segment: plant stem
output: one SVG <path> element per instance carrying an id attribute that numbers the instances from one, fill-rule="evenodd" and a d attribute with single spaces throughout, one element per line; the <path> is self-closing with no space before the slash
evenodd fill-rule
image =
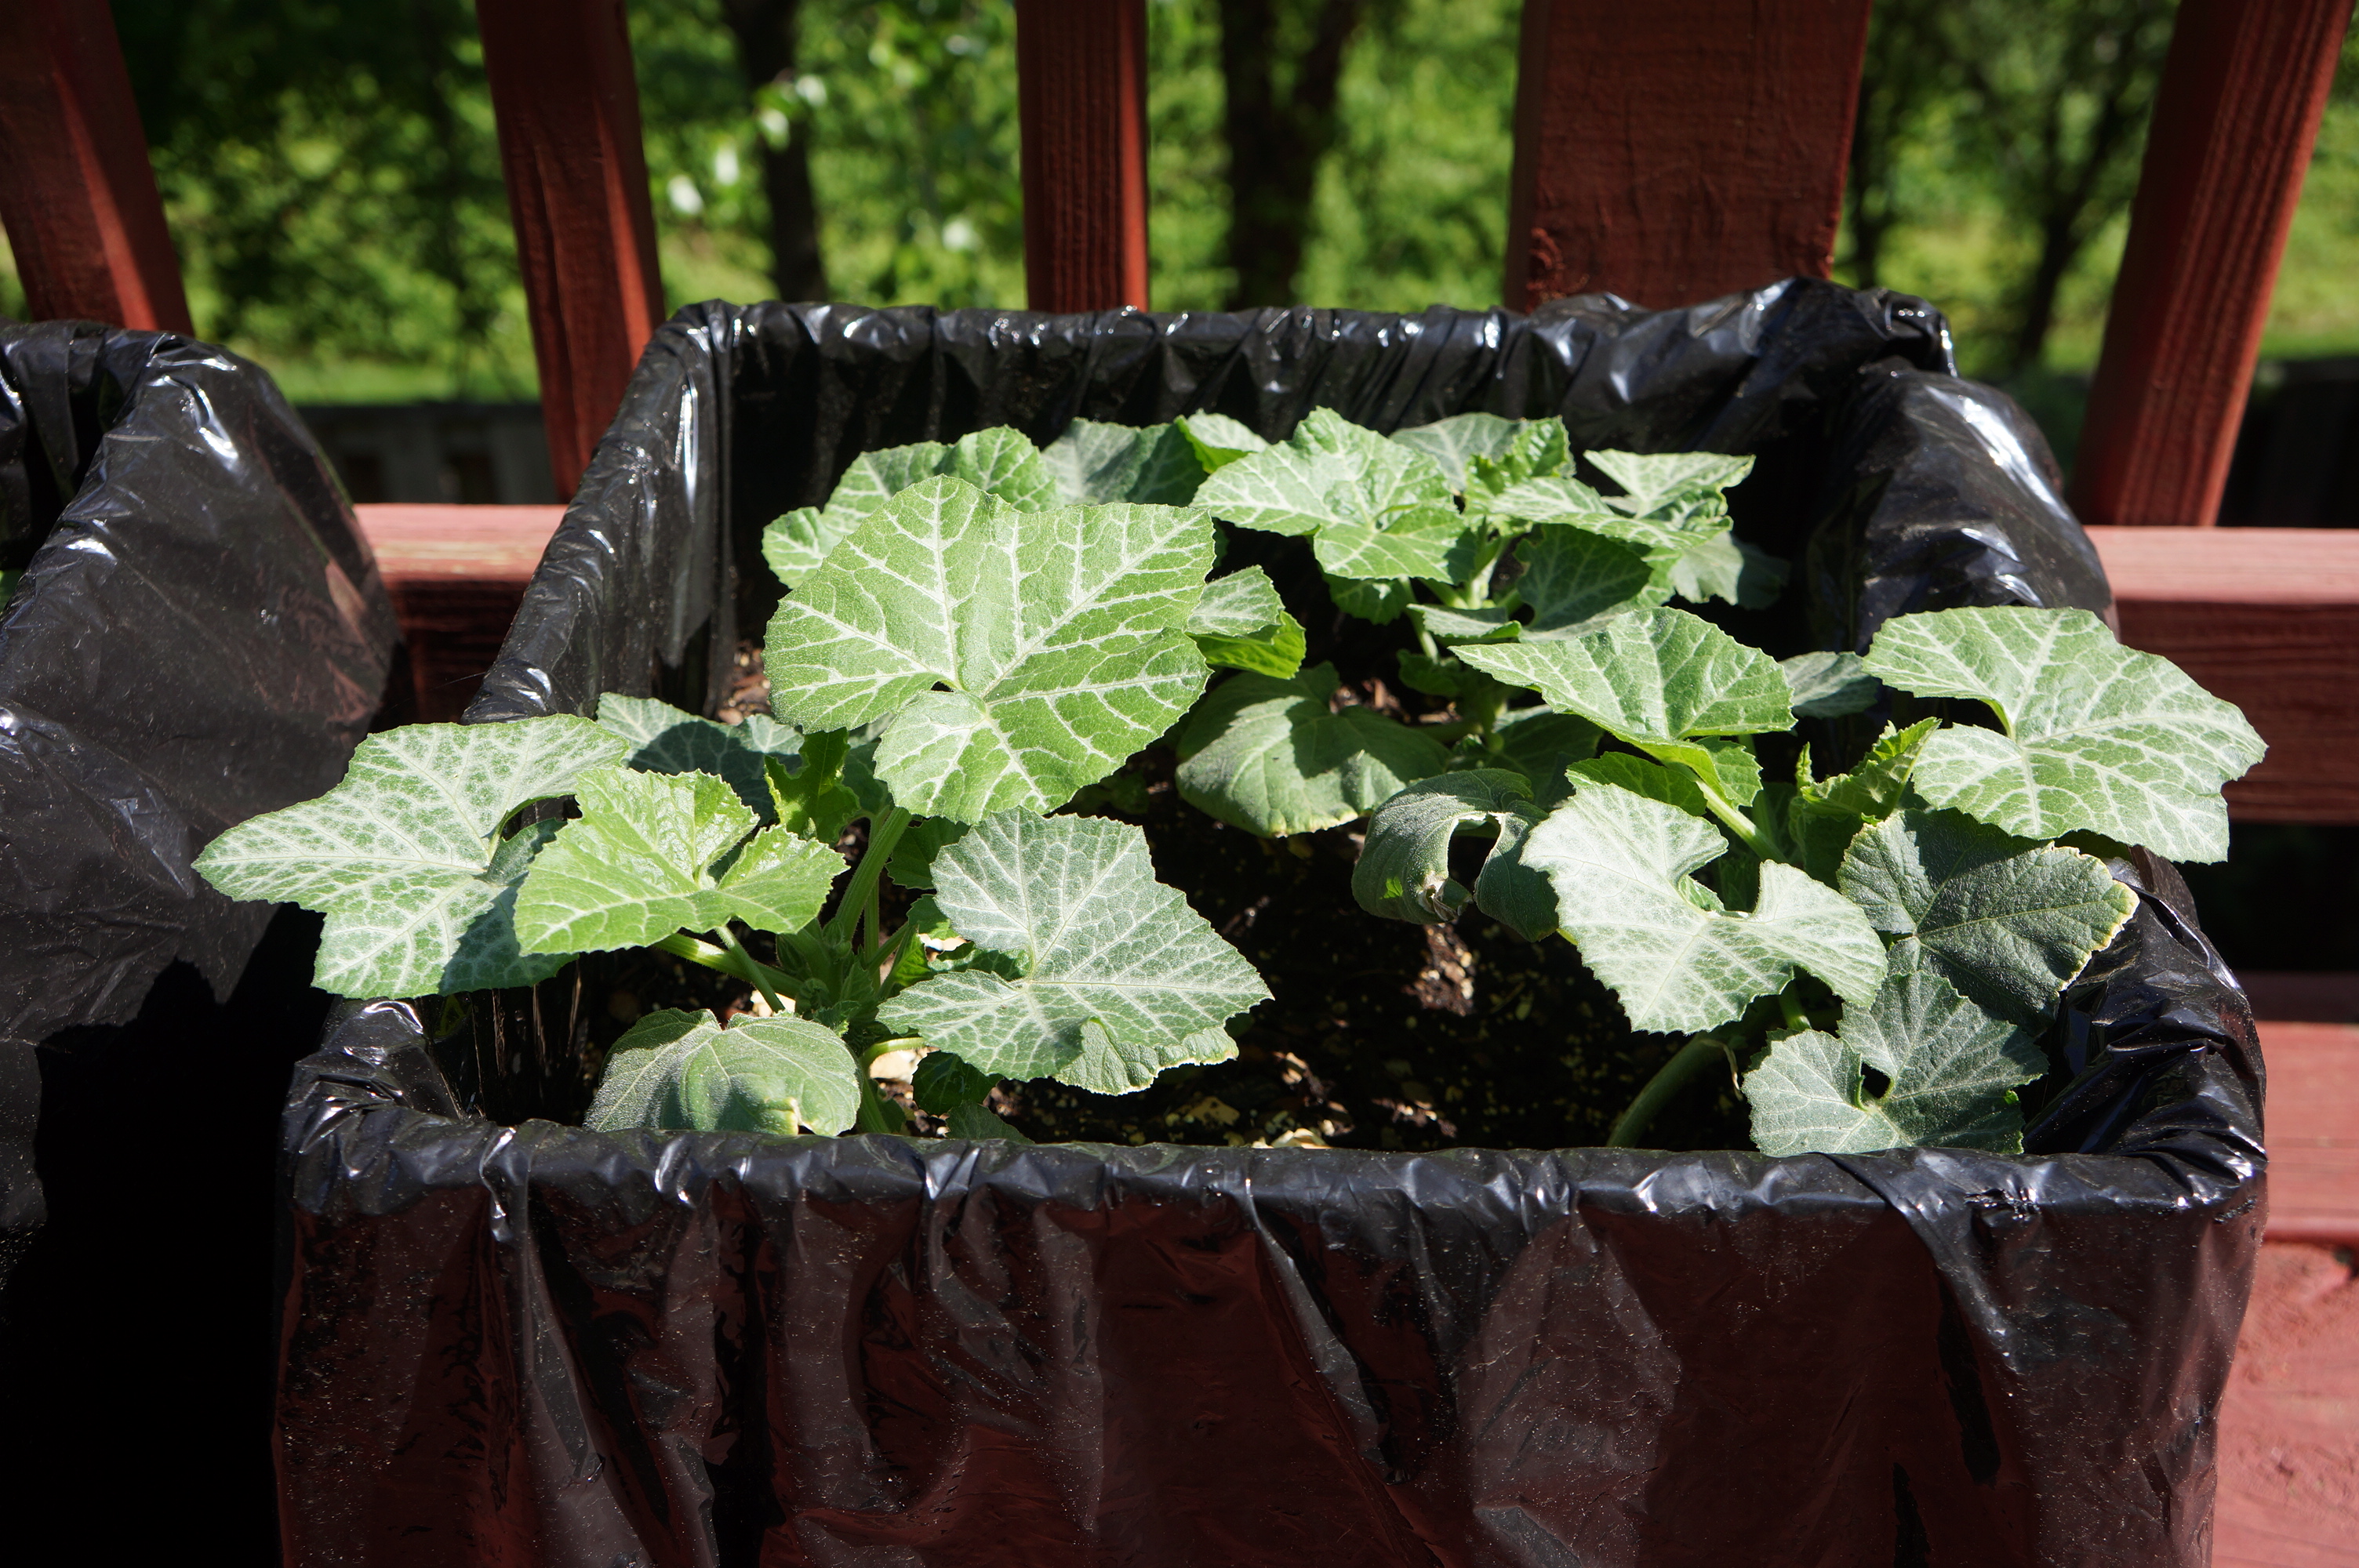
<path id="1" fill-rule="evenodd" d="M 849 946 L 855 925 L 877 886 L 891 851 L 911 819 L 909 812 L 896 805 L 879 817 L 872 817 L 868 841 L 835 913 L 828 922 L 824 932 L 830 942 Z"/>
<path id="2" fill-rule="evenodd" d="M 774 992 L 792 994 L 794 987 L 791 977 L 753 959 L 740 946 L 733 949 L 717 946 L 684 934 L 675 933 L 650 945 L 656 949 L 746 981 L 763 990 L 767 997 Z"/>
<path id="3" fill-rule="evenodd" d="M 1417 626 L 1417 634 L 1423 654 L 1430 659 L 1438 660 L 1440 656 L 1440 650 L 1437 642 L 1430 633 L 1419 622 Z"/>
<path id="4" fill-rule="evenodd" d="M 755 986 L 776 1015 L 784 1015 L 788 1011 L 777 992 L 764 976 L 762 967 L 752 957 L 729 926 L 725 925 L 713 933 L 722 939 L 722 946 L 745 966 L 744 973 Z"/>
<path id="5" fill-rule="evenodd" d="M 1712 782 L 1690 768 L 1690 774 L 1695 777 L 1707 807 L 1749 849 L 1763 860 L 1777 860 L 1781 859 L 1750 819 L 1723 795 Z"/>
<path id="6" fill-rule="evenodd" d="M 1647 1083 L 1615 1123 L 1606 1141 L 1606 1147 L 1634 1148 L 1656 1116 L 1702 1067 L 1723 1053 L 1724 1046 L 1715 1035 L 1699 1034 L 1691 1037 Z"/>
<path id="7" fill-rule="evenodd" d="M 1791 983 L 1778 993 L 1778 999 L 1787 1025 L 1790 1030 L 1800 1031 L 1810 1029 L 1812 1023 L 1794 994 Z"/>

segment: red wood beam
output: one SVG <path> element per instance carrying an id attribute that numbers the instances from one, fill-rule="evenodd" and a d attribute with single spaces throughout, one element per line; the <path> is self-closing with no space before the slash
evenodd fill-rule
<path id="1" fill-rule="evenodd" d="M 187 300 L 115 30 L 106 5 L 95 0 L 6 0 L 0 4 L 0 210 L 33 319 L 92 319 L 136 329 L 193 333 Z"/>
<path id="2" fill-rule="evenodd" d="M 2261 340 L 2273 286 L 2352 10 L 2350 0 L 2181 0 L 2155 105 L 2142 171 L 2080 442 L 2071 499 L 2082 518 L 2102 524 L 2207 525 L 2214 524 Z"/>
<path id="3" fill-rule="evenodd" d="M 2244 527 L 2201 530 L 2097 526 L 2090 528 L 2114 589 L 2125 644 L 2170 658 L 2211 693 L 2239 705 L 2270 749 L 2260 767 L 2226 789 L 2232 816 L 2239 820 L 2333 824 L 2359 823 L 2359 530 Z"/>
<path id="4" fill-rule="evenodd" d="M 477 0 L 477 14 L 533 332 L 553 474 L 560 495 L 571 498 L 602 434 L 616 412 L 639 354 L 664 312 L 635 76 L 623 0 Z"/>
<path id="5" fill-rule="evenodd" d="M 1865 0 L 1529 0 L 1524 6 L 1504 298 L 1516 310 L 1569 295 L 1608 290 L 1655 308 L 1676 307 L 1756 287 L 1789 275 L 1827 276 L 1832 265 L 1869 12 Z"/>
<path id="6" fill-rule="evenodd" d="M 419 721 L 453 721 L 466 709 L 504 642 L 525 590 L 566 509 L 549 505 L 364 504 L 353 508 L 363 534 L 375 554 L 407 644 Z"/>
<path id="7" fill-rule="evenodd" d="M 1016 0 L 1016 32 L 1027 279 L 1029 306 L 1036 310 L 1067 312 L 1148 306 L 1146 89 L 1146 0 Z"/>

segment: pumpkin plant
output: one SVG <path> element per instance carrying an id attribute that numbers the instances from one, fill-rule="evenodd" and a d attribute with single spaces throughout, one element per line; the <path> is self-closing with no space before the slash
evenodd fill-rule
<path id="1" fill-rule="evenodd" d="M 893 1132 L 907 1125 L 866 1070 L 887 1049 L 917 1049 L 914 1098 L 960 1136 L 1015 1136 L 985 1106 L 998 1081 L 1046 1078 L 1116 1095 L 1236 1053 L 1230 1028 L 1268 992 L 1251 966 L 1153 873 L 1139 827 L 1062 808 L 1107 795 L 1125 761 L 1168 736 L 1183 799 L 1235 827 L 1273 838 L 1367 820 L 1352 891 L 1369 914 L 1433 925 L 1477 909 L 1529 941 L 1569 938 L 1637 1028 L 1688 1036 L 1614 1129 L 1627 1143 L 1699 1069 L 1727 1064 L 1767 1153 L 1939 1144 L 2020 1149 L 2017 1089 L 2048 1070 L 2040 1038 L 2062 989 L 2127 920 L 2134 901 L 2100 858 L 2134 844 L 2184 860 L 2225 854 L 2223 785 L 2262 755 L 2241 715 L 2082 611 L 1968 608 L 1894 618 L 1867 649 L 1776 661 L 1676 602 L 1772 603 L 1788 568 L 1734 535 L 1726 496 L 1750 458 L 1571 450 L 1561 422 L 1467 415 L 1386 438 L 1319 410 L 1277 445 L 1218 415 L 1135 429 L 1079 420 L 1045 450 L 1008 428 L 864 455 L 827 501 L 772 524 L 763 551 L 788 589 L 766 632 L 772 712 L 730 727 L 649 700 L 608 694 L 594 717 L 414 727 L 370 739 L 334 791 L 223 834 L 197 868 L 231 897 L 294 901 L 325 914 L 318 983 L 348 997 L 448 995 L 538 981 L 583 953 L 647 946 L 739 978 L 762 1000 L 734 1018 L 670 1009 L 643 1017 L 615 1044 L 588 1118 L 592 1127 Z M 1440 704 L 1416 724 L 1347 700 L 1264 570 L 1217 570 L 1223 525 L 1305 537 L 1338 611 L 1400 630 L 1399 678 Z M 1849 767 L 1821 774 L 1806 744 L 1789 781 L 1764 773 L 1764 739 L 1888 703 L 1904 711 Z M 1458 838 L 1487 840 L 1469 886 L 1452 873 Z M 917 896 L 886 921 L 886 880 Z"/>

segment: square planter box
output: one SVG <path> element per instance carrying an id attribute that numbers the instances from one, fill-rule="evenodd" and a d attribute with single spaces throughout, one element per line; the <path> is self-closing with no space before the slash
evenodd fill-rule
<path id="1" fill-rule="evenodd" d="M 2077 1079 L 2042 1114 L 2024 1158 L 1932 1150 L 1832 1158 L 1593 1150 L 1440 1154 L 595 1133 L 535 1118 L 579 1112 L 583 989 L 576 979 L 503 996 L 471 1041 L 440 1054 L 402 1001 L 348 1008 L 299 1076 L 286 1121 L 292 1210 L 277 1456 L 292 1563 L 1462 1564 L 2198 1564 L 2208 1559 L 2215 1411 L 2261 1233 L 2260 1067 L 2249 1015 L 2169 865 L 2138 857 L 2139 914 L 2068 994 L 2056 1039 Z M 737 637 L 776 601 L 756 536 L 866 449 L 1009 423 L 1046 440 L 1074 416 L 1138 424 L 1212 409 L 1279 437 L 1315 405 L 1385 430 L 1471 410 L 1565 417 L 1575 446 L 1758 452 L 1738 514 L 1748 537 L 1797 559 L 1823 646 L 1855 646 L 1891 613 L 1969 603 L 2109 604 L 2038 434 L 2006 398 L 1953 376 L 1943 322 L 1919 300 L 1798 280 L 1693 309 L 1652 314 L 1599 296 L 1538 311 L 1065 317 L 830 307 L 694 308 L 658 333 L 471 719 L 587 711 L 610 688 L 711 708 L 726 693 Z"/>

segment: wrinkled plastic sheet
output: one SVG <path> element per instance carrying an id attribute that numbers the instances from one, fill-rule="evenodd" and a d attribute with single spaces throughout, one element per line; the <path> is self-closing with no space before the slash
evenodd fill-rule
<path id="1" fill-rule="evenodd" d="M 497 1125 L 456 1095 L 408 1005 L 351 1007 L 302 1070 L 285 1120 L 293 1218 L 277 1449 L 290 1560 L 302 1563 L 1421 1564 L 2199 1564 L 2208 1559 L 2214 1420 L 2262 1227 L 2261 1067 L 2248 1008 L 2201 932 L 2176 871 L 2145 855 L 2114 864 L 2139 910 L 2066 997 L 2060 1089 L 2020 1159 L 1940 1150 L 1843 1157 L 1596 1151 L 1416 1154 L 596 1133 L 537 1119 Z M 1171 317 L 697 307 L 658 333 L 473 717 L 585 710 L 601 687 L 697 689 L 759 589 L 740 557 L 781 506 L 815 501 L 859 449 L 1008 421 L 1044 438 L 1071 414 L 1137 421 L 1211 406 L 1277 434 L 1313 405 L 1391 426 L 1474 408 L 1566 416 L 1577 445 L 1758 449 L 1810 507 L 1812 582 L 1917 609 L 1967 602 L 2106 603 L 2039 438 L 2005 399 L 1951 376 L 1943 326 L 1920 301 L 1799 281 L 1695 309 L 1651 314 L 1598 297 L 1537 312 Z M 1818 607 L 1832 641 L 1874 630 L 1849 602 Z"/>
<path id="2" fill-rule="evenodd" d="M 190 964 L 225 998 L 272 914 L 268 906 L 232 903 L 191 873 L 190 860 L 220 830 L 332 786 L 377 708 L 397 641 L 393 616 L 372 558 L 324 460 L 263 372 L 223 351 L 174 336 L 71 322 L 0 323 L 0 565 L 26 570 L 0 623 L 0 1228 L 22 1243 L 42 1210 L 29 1157 L 40 1084 L 34 1047 L 72 1026 L 121 1023 L 136 1015 L 154 979 L 177 959 Z"/>

